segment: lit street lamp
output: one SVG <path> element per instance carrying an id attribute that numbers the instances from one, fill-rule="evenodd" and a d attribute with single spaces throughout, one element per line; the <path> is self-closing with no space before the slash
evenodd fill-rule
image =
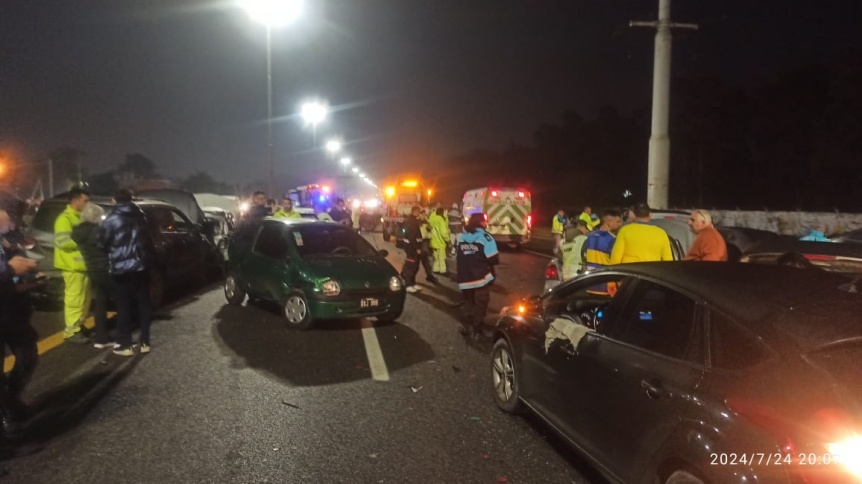
<path id="1" fill-rule="evenodd" d="M 352 168 L 352 172 L 356 174 L 359 173 L 360 168 L 355 166 Z"/>
<path id="2" fill-rule="evenodd" d="M 267 83 L 267 116 L 269 171 L 269 183 L 268 190 L 271 196 L 273 192 L 275 156 L 272 135 L 272 80 L 271 31 L 272 27 L 280 27 L 294 22 L 302 13 L 304 0 L 240 0 L 240 4 L 254 21 L 264 24 L 266 28 Z"/>
<path id="3" fill-rule="evenodd" d="M 328 152 L 333 155 L 337 154 L 342 148 L 342 142 L 336 139 L 331 139 L 326 142 L 325 147 Z"/>
<path id="4" fill-rule="evenodd" d="M 342 157 L 340 160 L 340 162 L 345 168 L 351 164 L 352 163 L 352 159 L 349 157 Z"/>
<path id="5" fill-rule="evenodd" d="M 316 126 L 325 120 L 329 111 L 328 105 L 324 102 L 314 100 L 303 103 L 301 107 L 301 115 L 306 125 L 311 125 L 313 136 L 313 143 L 316 147 Z"/>

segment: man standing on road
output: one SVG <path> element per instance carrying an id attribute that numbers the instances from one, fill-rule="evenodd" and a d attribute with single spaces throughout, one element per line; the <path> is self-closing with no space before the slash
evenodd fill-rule
<path id="1" fill-rule="evenodd" d="M 661 228 L 651 224 L 651 209 L 646 203 L 642 202 L 634 206 L 633 211 L 635 220 L 631 223 L 622 227 L 619 231 L 611 253 L 610 264 L 655 261 L 672 261 L 673 257 L 668 234 Z"/>
<path id="2" fill-rule="evenodd" d="M 329 213 L 332 220 L 347 227 L 352 227 L 352 223 L 351 214 L 350 210 L 346 208 L 346 203 L 343 199 L 339 198 L 336 203 L 336 206 L 331 209 Z"/>
<path id="3" fill-rule="evenodd" d="M 463 232 L 463 218 L 461 212 L 458 208 L 458 203 L 453 203 L 451 208 L 448 212 L 448 222 L 450 234 L 451 255 L 455 256 L 455 251 L 454 246 L 457 235 Z"/>
<path id="4" fill-rule="evenodd" d="M 691 215 L 688 223 L 692 231 L 697 236 L 685 257 L 684 260 L 714 261 L 728 261 L 726 242 L 722 236 L 715 228 L 712 221 L 711 214 L 705 210 L 695 210 Z"/>
<path id="5" fill-rule="evenodd" d="M 473 338 L 477 338 L 481 333 L 490 299 L 490 286 L 494 280 L 494 270 L 493 266 L 499 264 L 499 253 L 493 237 L 484 230 L 486 222 L 483 213 L 476 213 L 471 215 L 465 232 L 459 235 L 456 243 L 457 279 L 458 285 L 465 299 L 463 324 L 459 330 L 463 335 L 471 332 Z"/>
<path id="6" fill-rule="evenodd" d="M 587 226 L 588 231 L 592 231 L 599 222 L 594 218 L 595 216 L 590 206 L 585 206 L 583 212 L 579 216 L 579 220 L 583 221 Z"/>
<path id="7" fill-rule="evenodd" d="M 85 260 L 93 294 L 93 314 L 95 322 L 95 348 L 101 349 L 115 346 L 113 341 L 109 337 L 107 325 L 107 314 L 108 302 L 114 299 L 115 285 L 109 273 L 109 263 L 107 255 L 104 249 L 99 243 L 100 229 L 104 214 L 104 210 L 98 204 L 90 203 L 84 209 L 81 215 L 82 223 L 73 229 L 72 237 L 78 245 Z"/>
<path id="8" fill-rule="evenodd" d="M 41 285 L 45 279 L 35 272 L 37 261 L 16 255 L 17 250 L 4 238 L 0 247 L 0 351 L 5 352 L 7 347 L 15 359 L 14 368 L 7 374 L 0 371 L 0 414 L 4 436 L 14 436 L 20 429 L 20 422 L 26 418 L 27 408 L 21 398 L 23 392 L 38 363 L 38 335 L 31 325 L 32 305 L 28 291 Z M 6 210 L 0 210 L 0 235 L 4 236 L 14 229 L 14 224 Z"/>
<path id="9" fill-rule="evenodd" d="M 273 216 L 276 218 L 301 218 L 300 214 L 294 210 L 293 205 L 293 200 L 286 196 L 283 198 L 282 205 L 274 212 Z"/>
<path id="10" fill-rule="evenodd" d="M 622 221 L 621 214 L 615 210 L 606 210 L 602 217 L 602 225 L 596 230 L 589 233 L 585 245 L 585 258 L 587 270 L 595 270 L 602 266 L 609 265 L 611 254 L 616 238 L 615 233 L 619 230 L 622 225 Z"/>
<path id="11" fill-rule="evenodd" d="M 55 267 L 61 270 L 65 284 L 64 297 L 64 314 L 65 326 L 64 337 L 66 341 L 77 343 L 87 343 L 88 339 L 80 333 L 84 320 L 89 312 L 90 300 L 90 284 L 85 263 L 76 243 L 71 238 L 73 228 L 81 223 L 81 212 L 89 201 L 89 194 L 81 188 L 73 188 L 68 194 L 69 204 L 56 220 L 54 226 L 55 239 L 54 260 Z"/>
<path id="12" fill-rule="evenodd" d="M 433 251 L 434 260 L 433 267 L 433 273 L 443 275 L 447 274 L 446 259 L 446 249 L 450 239 L 449 226 L 444 217 L 444 209 L 440 206 L 436 211 L 429 216 L 428 220 L 431 230 L 431 235 L 430 246 Z"/>
<path id="13" fill-rule="evenodd" d="M 562 273 L 562 280 L 566 281 L 573 278 L 577 275 L 582 273 L 584 269 L 583 248 L 587 238 L 587 225 L 582 220 L 578 220 L 575 226 L 567 227 L 565 234 L 565 240 L 561 245 Z"/>
<path id="14" fill-rule="evenodd" d="M 565 229 L 568 222 L 565 211 L 561 209 L 557 213 L 552 220 L 552 227 L 551 231 L 554 239 L 554 245 L 552 251 L 554 255 L 559 255 L 560 251 L 560 247 Z"/>
<path id="15" fill-rule="evenodd" d="M 418 272 L 421 253 L 422 236 L 419 217 L 421 213 L 421 207 L 415 206 L 411 208 L 411 213 L 406 219 L 403 226 L 401 234 L 398 234 L 406 254 L 406 259 L 401 271 L 401 276 L 405 282 L 407 292 L 412 293 L 420 292 L 421 287 L 416 284 L 416 276 Z"/>
<path id="16" fill-rule="evenodd" d="M 132 313 L 136 308 L 140 327 L 140 353 L 149 353 L 151 349 L 150 342 L 151 308 L 149 290 L 149 277 L 155 255 L 154 245 L 144 213 L 139 207 L 132 203 L 132 193 L 125 189 L 119 189 L 114 196 L 115 207 L 103 222 L 99 242 L 108 252 L 111 276 L 116 284 L 116 298 L 118 329 L 118 343 L 112 352 L 122 356 L 134 356 L 131 334 Z"/>
<path id="17" fill-rule="evenodd" d="M 264 218 L 268 216 L 272 216 L 272 213 L 270 209 L 267 205 L 267 195 L 262 191 L 259 190 L 254 192 L 252 199 L 252 205 L 246 215 L 246 220 L 253 223 L 255 222 L 259 222 Z"/>

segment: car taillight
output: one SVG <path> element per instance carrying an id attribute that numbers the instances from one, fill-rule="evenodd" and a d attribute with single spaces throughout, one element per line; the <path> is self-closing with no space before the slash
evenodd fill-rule
<path id="1" fill-rule="evenodd" d="M 532 216 L 531 214 L 527 216 L 527 226 L 530 227 L 531 227 L 532 223 Z"/>
<path id="2" fill-rule="evenodd" d="M 842 410 L 828 407 L 815 412 L 808 418 L 801 419 L 783 414 L 772 406 L 743 399 L 730 399 L 725 402 L 730 410 L 765 430 L 774 437 L 786 464 L 802 482 L 815 484 L 822 482 L 857 482 L 862 479 L 862 434 L 858 433 L 859 422 Z"/>
<path id="3" fill-rule="evenodd" d="M 552 263 L 547 266 L 545 272 L 545 280 L 559 280 L 559 272 L 555 264 Z"/>

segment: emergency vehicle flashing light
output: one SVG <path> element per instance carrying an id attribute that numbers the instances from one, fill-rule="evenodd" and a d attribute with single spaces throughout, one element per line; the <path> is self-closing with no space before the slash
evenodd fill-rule
<path id="1" fill-rule="evenodd" d="M 414 188 L 418 186 L 418 182 L 414 180 L 407 180 L 402 183 L 402 186 L 405 187 Z"/>
<path id="2" fill-rule="evenodd" d="M 391 186 L 385 188 L 385 193 L 387 197 L 394 197 L 395 193 L 395 188 Z"/>
<path id="3" fill-rule="evenodd" d="M 323 192 L 328 194 L 331 193 L 331 187 L 329 186 L 323 186 L 322 189 Z"/>
<path id="4" fill-rule="evenodd" d="M 527 226 L 530 227 L 531 227 L 532 223 L 532 216 L 530 213 L 527 217 Z"/>
<path id="5" fill-rule="evenodd" d="M 525 192 L 523 191 L 519 191 L 518 193 L 518 197 L 520 198 L 524 198 L 525 196 Z"/>
<path id="6" fill-rule="evenodd" d="M 497 197 L 498 196 L 498 192 L 496 190 L 492 190 L 491 192 L 491 196 L 493 197 Z"/>

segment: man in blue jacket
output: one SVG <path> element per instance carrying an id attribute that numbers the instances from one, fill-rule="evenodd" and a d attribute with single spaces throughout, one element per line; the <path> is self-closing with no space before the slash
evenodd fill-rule
<path id="1" fill-rule="evenodd" d="M 132 195 L 129 190 L 121 189 L 114 194 L 115 207 L 103 222 L 99 240 L 100 245 L 107 250 L 111 276 L 116 284 L 116 298 L 118 329 L 118 343 L 112 352 L 122 356 L 134 356 L 131 338 L 131 327 L 132 313 L 136 308 L 140 327 L 140 353 L 150 353 L 151 306 L 149 292 L 149 279 L 155 256 L 154 245 L 145 215 L 141 209 L 132 202 Z"/>
<path id="2" fill-rule="evenodd" d="M 490 299 L 490 286 L 494 280 L 494 270 L 493 266 L 499 264 L 499 253 L 493 237 L 485 231 L 486 222 L 483 213 L 473 213 L 470 218 L 464 232 L 459 235 L 456 244 L 457 280 L 459 288 L 462 292 L 465 302 L 463 306 L 464 316 L 463 323 L 459 331 L 463 334 L 472 333 L 473 338 L 477 338 L 481 333 Z"/>

